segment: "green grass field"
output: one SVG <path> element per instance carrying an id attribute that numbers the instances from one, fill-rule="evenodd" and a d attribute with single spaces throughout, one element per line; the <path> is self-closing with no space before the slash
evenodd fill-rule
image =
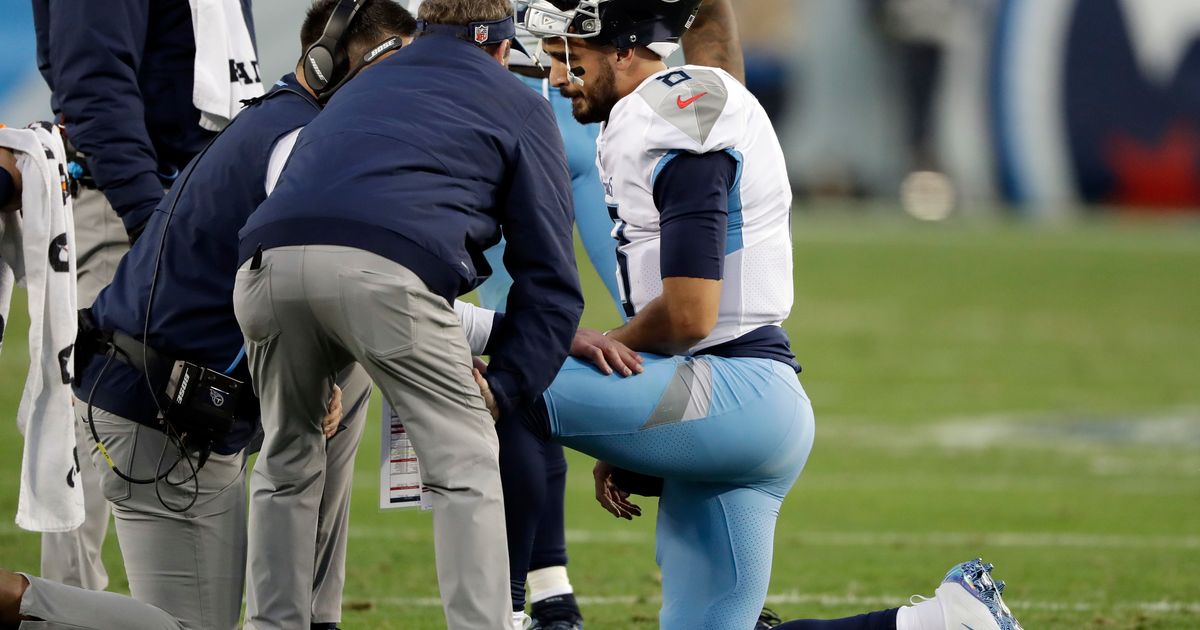
<path id="1" fill-rule="evenodd" d="M 788 326 L 817 415 L 818 439 L 807 468 L 785 503 L 777 534 L 770 605 L 786 618 L 839 616 L 906 603 L 911 594 L 931 595 L 946 568 L 980 554 L 997 565 L 996 575 L 1010 583 L 1006 598 L 1027 629 L 1200 629 L 1200 233 L 1197 225 L 1102 222 L 1056 228 L 952 223 L 931 225 L 798 214 L 795 220 L 796 304 Z M 368 430 L 357 465 L 344 628 L 444 628 L 436 596 L 429 514 L 377 510 L 378 425 Z M 659 586 L 653 551 L 653 511 L 633 524 L 613 519 L 593 502 L 589 460 L 573 455 L 567 515 L 572 577 L 591 628 L 655 628 Z M 0 566 L 29 571 L 38 568 L 38 538 L 13 527 L 20 448 L 13 421 L 25 369 L 23 318 L 16 316 L 0 364 L 0 466 L 6 485 L 0 493 Z M 599 328 L 614 324 L 615 313 L 590 269 L 584 274 L 590 305 L 586 323 Z M 113 590 L 126 589 L 114 535 L 106 549 Z"/>

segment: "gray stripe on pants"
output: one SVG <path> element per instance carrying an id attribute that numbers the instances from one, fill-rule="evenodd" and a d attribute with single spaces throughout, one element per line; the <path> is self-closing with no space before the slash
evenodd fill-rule
<path id="1" fill-rule="evenodd" d="M 659 403 L 646 422 L 639 430 L 707 417 L 712 397 L 712 377 L 711 364 L 703 358 L 691 358 L 679 364 Z"/>

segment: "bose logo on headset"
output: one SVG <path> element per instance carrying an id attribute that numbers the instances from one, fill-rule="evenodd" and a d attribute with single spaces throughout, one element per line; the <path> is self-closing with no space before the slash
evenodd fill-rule
<path id="1" fill-rule="evenodd" d="M 308 59 L 313 71 L 317 76 L 323 84 L 327 84 L 328 80 L 325 75 L 321 71 L 321 69 L 316 59 L 310 56 Z"/>
<path id="2" fill-rule="evenodd" d="M 363 60 L 364 64 L 368 64 L 372 62 L 381 55 L 387 52 L 400 47 L 401 43 L 399 37 L 391 37 L 365 55 Z"/>

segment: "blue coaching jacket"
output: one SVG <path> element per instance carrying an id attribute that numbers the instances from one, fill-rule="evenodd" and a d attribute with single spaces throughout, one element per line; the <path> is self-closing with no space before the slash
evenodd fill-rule
<path id="1" fill-rule="evenodd" d="M 100 293 L 92 307 L 93 324 L 104 330 L 119 330 L 136 339 L 142 338 L 149 295 L 161 241 L 163 245 L 146 343 L 164 355 L 223 370 L 234 364 L 244 340 L 234 313 L 232 297 L 238 261 L 237 232 L 266 197 L 265 182 L 272 148 L 280 138 L 314 120 L 320 107 L 289 74 L 261 101 L 245 109 L 202 155 L 189 164 L 149 222 L 143 235 L 120 263 L 113 282 Z M 155 424 L 157 409 L 141 371 L 114 359 L 95 388 L 92 403 L 99 408 L 143 424 Z M 99 355 L 80 371 L 76 397 L 87 402 L 105 359 Z M 213 449 L 227 455 L 244 448 L 256 427 L 248 421 L 239 425 L 225 443 Z M 157 382 L 167 375 L 154 375 Z"/>
<path id="2" fill-rule="evenodd" d="M 472 290 L 491 273 L 482 252 L 499 241 L 502 225 L 508 244 L 504 262 L 515 281 L 508 299 L 506 315 L 498 331 L 487 378 L 503 410 L 531 402 L 550 384 L 565 358 L 583 307 L 573 251 L 571 189 L 563 144 L 549 104 L 473 43 L 443 34 L 426 34 L 347 84 L 301 134 L 277 188 L 241 231 L 241 261 L 248 260 L 257 249 L 312 244 L 340 245 L 370 251 L 404 265 L 418 275 L 433 292 L 449 300 Z"/>
<path id="3" fill-rule="evenodd" d="M 192 159 L 214 135 L 199 126 L 200 113 L 192 103 L 195 45 L 189 0 L 33 0 L 38 66 L 52 93 L 52 110 L 64 120 L 71 143 L 86 155 L 91 175 L 128 228 L 143 224 L 163 196 L 164 182 Z M 242 0 L 243 13 L 252 36 L 254 32 L 249 0 Z"/>

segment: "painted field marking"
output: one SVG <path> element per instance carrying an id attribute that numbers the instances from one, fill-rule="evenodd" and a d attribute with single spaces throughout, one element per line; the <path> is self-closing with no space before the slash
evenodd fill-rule
<path id="1" fill-rule="evenodd" d="M 1033 532 L 970 533 L 964 532 L 845 532 L 776 530 L 776 541 L 811 545 L 852 547 L 888 545 L 936 547 L 959 546 L 1037 548 L 1159 549 L 1176 550 L 1200 550 L 1200 536 L 1088 534 Z M 639 531 L 596 530 L 567 529 L 567 543 L 584 545 L 625 544 L 653 544 L 653 533 Z M 350 537 L 377 540 L 391 538 L 401 541 L 433 541 L 431 532 L 372 525 L 352 527 Z"/>
<path id="2" fill-rule="evenodd" d="M 1104 603 L 1100 602 L 1069 602 L 1033 600 L 1009 603 L 1017 615 L 1026 610 L 1048 611 L 1087 612 L 1113 610 L 1130 610 L 1146 613 L 1200 613 L 1200 602 L 1156 601 Z M 788 592 L 768 595 L 766 603 L 770 605 L 809 605 L 829 607 L 842 606 L 861 607 L 865 610 L 887 608 L 904 605 L 908 598 L 901 596 L 864 596 L 828 593 L 808 593 Z M 441 599 L 434 597 L 404 597 L 358 598 L 346 597 L 347 604 L 354 605 L 360 603 L 389 608 L 441 607 Z M 615 595 L 611 596 L 581 596 L 577 599 L 581 606 L 624 606 L 640 604 L 661 604 L 661 596 L 644 597 L 632 595 Z"/>

